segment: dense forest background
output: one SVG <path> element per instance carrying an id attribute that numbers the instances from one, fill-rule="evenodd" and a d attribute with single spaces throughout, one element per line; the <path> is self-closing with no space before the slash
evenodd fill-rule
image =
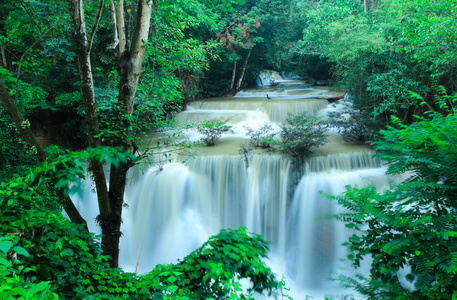
<path id="1" fill-rule="evenodd" d="M 457 85 L 457 6 L 454 0 L 328 0 L 164 1 L 100 0 L 76 1 L 3 0 L 0 6 L 0 130 L 0 298 L 5 299 L 147 299 L 161 299 L 244 298 L 236 279 L 245 277 L 252 280 L 256 291 L 282 289 L 284 283 L 277 281 L 261 259 L 267 255 L 267 246 L 261 237 L 247 234 L 245 229 L 223 231 L 176 265 L 159 266 L 147 275 L 124 273 L 117 265 L 123 195 L 128 169 L 174 140 L 151 146 L 142 139 L 147 132 L 168 130 L 172 114 L 182 110 L 193 99 L 231 94 L 254 84 L 260 71 L 268 69 L 298 75 L 307 81 L 326 80 L 333 86 L 348 93 L 353 103 L 344 111 L 351 116 L 342 133 L 352 142 L 371 143 L 380 157 L 391 163 L 389 173 L 396 174 L 412 170 L 416 176 L 381 196 L 371 187 L 364 189 L 349 188 L 343 197 L 334 198 L 351 212 L 339 217 L 358 232 L 347 242 L 355 267 L 368 253 L 373 259 L 370 278 L 349 278 L 342 275 L 342 282 L 357 289 L 371 299 L 457 299 L 457 218 L 457 147 L 456 117 Z M 85 176 L 87 161 L 95 183 L 100 210 L 97 220 L 104 233 L 100 244 L 88 233 L 85 222 L 69 200 L 69 184 Z M 405 290 L 398 281 L 397 272 L 407 264 L 415 290 Z M 107 186 L 103 171 L 103 164 L 111 166 L 111 182 Z M 226 252 L 239 253 L 228 258 Z M 62 216 L 62 208 L 71 220 Z M 180 149 L 187 145 L 175 144 Z"/>

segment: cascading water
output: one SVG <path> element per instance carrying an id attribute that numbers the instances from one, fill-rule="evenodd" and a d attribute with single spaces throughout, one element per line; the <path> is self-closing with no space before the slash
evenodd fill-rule
<path id="1" fill-rule="evenodd" d="M 255 151 L 240 153 L 240 145 L 249 143 L 244 126 L 254 128 L 266 121 L 282 122 L 289 113 L 306 112 L 323 115 L 329 104 L 314 97 L 338 95 L 323 88 L 318 89 L 297 85 L 295 81 L 289 87 L 283 79 L 282 86 L 243 91 L 235 97 L 203 100 L 190 103 L 189 109 L 176 117 L 182 121 L 194 121 L 224 116 L 233 125 L 234 133 L 228 134 L 214 148 L 206 148 L 186 165 L 175 163 L 165 165 L 162 170 L 151 167 L 142 174 L 136 169 L 130 173 L 130 182 L 126 190 L 126 201 L 128 206 L 123 213 L 120 265 L 127 271 L 148 272 L 158 263 L 169 263 L 185 256 L 223 228 L 247 227 L 249 231 L 261 234 L 270 242 L 270 264 L 279 277 L 284 276 L 296 299 L 303 299 L 307 296 L 322 297 L 351 292 L 341 292 L 329 278 L 344 269 L 349 270 L 349 264 L 340 260 L 346 256 L 345 249 L 341 245 L 352 233 L 341 224 L 325 217 L 342 211 L 335 203 L 318 193 L 339 195 L 347 184 L 361 186 L 374 182 L 379 188 L 388 187 L 389 181 L 380 162 L 372 157 L 367 147 L 344 144 L 338 135 L 332 133 L 329 145 L 317 151 L 300 172 L 296 172 L 290 159 L 280 154 L 263 153 Z M 98 214 L 89 185 L 78 206 L 93 218 Z"/>

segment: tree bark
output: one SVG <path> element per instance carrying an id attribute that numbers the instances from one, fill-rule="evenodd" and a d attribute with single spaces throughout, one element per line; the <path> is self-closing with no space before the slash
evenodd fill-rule
<path id="1" fill-rule="evenodd" d="M 235 86 L 236 74 L 237 60 L 235 60 L 233 64 L 233 67 L 232 76 L 230 90 L 233 91 Z"/>
<path id="2" fill-rule="evenodd" d="M 87 38 L 85 21 L 84 16 L 83 4 L 82 0 L 69 0 L 70 4 L 70 10 L 72 15 L 74 30 L 74 36 L 76 43 L 76 52 L 78 60 L 79 71 L 82 87 L 82 94 L 84 103 L 85 119 L 88 130 L 88 139 L 90 147 L 96 147 L 100 145 L 100 133 L 97 115 L 92 72 L 90 57 L 90 46 L 92 42 Z M 108 191 L 103 167 L 101 163 L 97 161 L 91 161 L 90 166 L 97 192 L 98 205 L 101 211 L 110 211 Z M 93 31 L 97 27 L 93 26 Z M 91 34 L 92 39 L 95 36 Z"/>
<path id="3" fill-rule="evenodd" d="M 124 53 L 126 48 L 126 31 L 125 27 L 124 8 L 124 4 L 123 0 L 119 0 L 116 6 L 116 14 L 118 23 L 117 24 L 118 28 L 117 29 L 119 36 L 119 53 Z"/>
<path id="4" fill-rule="evenodd" d="M 148 0 L 140 0 L 138 4 L 136 21 L 130 49 L 127 49 L 126 36 L 124 21 L 124 12 L 123 1 L 119 0 L 116 7 L 117 27 L 119 38 L 119 64 L 118 71 L 120 75 L 120 81 L 118 87 L 119 91 L 117 104 L 119 108 L 117 112 L 118 122 L 112 125 L 122 136 L 111 142 L 125 150 L 134 151 L 128 137 L 131 130 L 130 120 L 133 110 L 134 99 L 144 59 L 146 45 L 145 42 L 148 37 L 153 2 Z M 97 220 L 102 230 L 102 247 L 105 254 L 111 257 L 109 263 L 111 267 L 118 267 L 120 230 L 122 219 L 122 209 L 124 202 L 124 195 L 127 171 L 133 164 L 129 162 L 121 164 L 117 167 L 111 165 L 110 176 L 110 187 L 108 192 L 103 169 L 99 162 L 92 161 L 91 168 L 97 190 L 97 194 L 100 213 Z M 93 79 L 90 58 L 90 46 L 96 29 L 97 19 L 92 28 L 92 32 L 88 40 L 86 33 L 82 0 L 69 0 L 73 21 L 79 69 L 81 79 L 86 119 L 89 137 L 89 146 L 95 147 L 100 145 L 100 133 L 96 111 Z"/>
<path id="5" fill-rule="evenodd" d="M 1 58 L 1 66 L 6 69 L 9 70 L 7 57 L 6 54 L 5 48 L 2 46 L 0 46 Z"/>
<path id="6" fill-rule="evenodd" d="M 241 74 L 239 78 L 239 80 L 236 89 L 239 90 L 244 79 L 246 69 L 248 61 L 250 57 L 252 51 L 252 47 L 250 50 L 249 48 L 248 54 L 244 62 Z"/>
<path id="7" fill-rule="evenodd" d="M 4 68 L 10 71 L 11 71 L 11 61 L 5 47 L 2 45 L 0 45 L 1 65 Z M 6 21 L 8 17 L 9 12 L 5 10 L 0 10 L 0 35 L 7 37 L 7 32 L 5 27 Z"/>
<path id="8" fill-rule="evenodd" d="M 118 112 L 119 122 L 114 126 L 120 126 L 119 132 L 123 132 L 124 136 L 114 143 L 126 150 L 135 151 L 135 147 L 129 140 L 131 128 L 130 119 L 133 113 L 134 101 L 145 53 L 146 46 L 145 42 L 148 38 L 152 5 L 145 0 L 141 0 L 138 4 L 136 21 L 130 49 L 121 52 L 119 71 L 120 76 L 118 100 L 118 105 L 120 109 Z M 129 163 L 120 164 L 117 168 L 111 165 L 109 192 L 110 203 L 112 210 L 109 215 L 102 215 L 102 210 L 100 218 L 110 223 L 103 226 L 107 229 L 102 238 L 102 243 L 105 253 L 111 256 L 110 267 L 118 267 L 119 247 L 119 241 L 121 234 L 120 228 L 122 220 L 122 209 L 124 202 L 124 196 L 126 181 L 127 171 L 133 164 Z M 125 28 L 123 28 L 124 33 L 119 32 L 119 36 L 123 35 L 125 38 Z M 120 50 L 121 48 L 121 37 L 120 39 Z"/>
<path id="9" fill-rule="evenodd" d="M 364 0 L 364 12 L 367 13 L 369 11 L 370 7 L 370 0 Z"/>
<path id="10" fill-rule="evenodd" d="M 25 141 L 27 145 L 36 149 L 36 156 L 39 162 L 42 163 L 48 159 L 47 155 L 32 132 L 28 126 L 25 126 L 24 120 L 22 116 L 17 107 L 11 98 L 8 91 L 0 80 L 0 100 L 3 105 L 12 119 L 23 140 Z M 72 221 L 77 224 L 83 224 L 87 228 L 87 224 L 78 211 L 69 197 L 65 195 L 61 189 L 54 189 L 57 195 L 64 206 L 64 210 Z"/>
<path id="11" fill-rule="evenodd" d="M 118 30 L 117 28 L 118 24 L 116 14 L 116 7 L 114 1 L 115 0 L 110 0 L 110 8 L 111 18 L 113 23 L 112 25 L 113 37 L 112 42 L 108 47 L 108 48 L 113 49 L 115 49 L 119 43 Z"/>

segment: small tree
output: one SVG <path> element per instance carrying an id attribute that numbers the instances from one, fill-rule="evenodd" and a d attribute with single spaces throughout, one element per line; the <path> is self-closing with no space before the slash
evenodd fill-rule
<path id="1" fill-rule="evenodd" d="M 215 146 L 216 141 L 220 139 L 222 134 L 231 130 L 231 126 L 226 124 L 227 120 L 220 121 L 214 120 L 207 120 L 195 125 L 198 132 L 205 136 L 200 140 L 208 146 Z"/>
<path id="2" fill-rule="evenodd" d="M 281 140 L 280 144 L 284 152 L 294 158 L 302 159 L 310 155 L 310 148 L 322 146 L 327 142 L 327 137 L 325 133 L 328 127 L 328 123 L 320 119 L 317 116 L 309 115 L 305 113 L 300 113 L 295 115 L 289 115 L 284 123 L 281 127 L 281 133 L 280 131 Z"/>
<path id="3" fill-rule="evenodd" d="M 262 148 L 264 149 L 269 148 L 273 145 L 274 141 L 274 138 L 277 133 L 276 132 L 270 124 L 265 123 L 256 130 L 246 126 L 245 129 L 247 130 L 247 134 L 250 138 L 250 144 L 254 147 Z"/>

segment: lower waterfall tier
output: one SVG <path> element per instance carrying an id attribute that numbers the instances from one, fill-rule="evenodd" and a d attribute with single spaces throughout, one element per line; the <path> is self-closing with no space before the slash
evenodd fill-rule
<path id="1" fill-rule="evenodd" d="M 338 213 L 340 209 L 335 203 L 319 193 L 337 195 L 341 193 L 348 184 L 361 186 L 374 183 L 379 187 L 388 187 L 389 179 L 379 161 L 373 158 L 369 152 L 356 152 L 311 158 L 300 173 L 305 174 L 300 177 L 293 167 L 291 160 L 280 155 L 253 155 L 247 159 L 240 155 L 201 156 L 191 160 L 188 165 L 178 164 L 167 164 L 162 171 L 150 167 L 142 176 L 138 169 L 132 170 L 126 193 L 127 206 L 124 210 L 122 232 L 120 265 L 127 271 L 148 272 L 157 264 L 164 264 L 176 261 L 200 246 L 203 242 L 223 228 L 247 227 L 248 231 L 260 234 L 270 243 L 270 262 L 275 272 L 285 277 L 308 295 L 315 294 L 317 289 L 326 291 L 335 284 L 327 279 L 340 268 L 350 268 L 339 260 L 345 257 L 345 250 L 341 245 L 351 233 L 342 224 L 328 218 L 329 215 Z M 96 196 L 90 192 L 91 185 L 88 181 L 86 189 L 77 205 L 87 219 L 94 219 L 97 214 L 96 201 L 90 198 Z"/>

